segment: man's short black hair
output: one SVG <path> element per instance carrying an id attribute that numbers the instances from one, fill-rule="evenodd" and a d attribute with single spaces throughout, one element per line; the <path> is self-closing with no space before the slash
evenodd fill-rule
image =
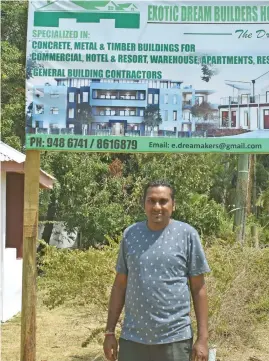
<path id="1" fill-rule="evenodd" d="M 171 193 L 171 197 L 174 202 L 175 195 L 175 191 L 172 185 L 168 182 L 164 180 L 155 180 L 157 181 L 152 181 L 147 184 L 144 189 L 144 198 L 143 196 L 144 203 L 146 198 L 147 192 L 149 188 L 158 187 L 162 186 L 163 187 L 168 187 L 170 189 Z"/>

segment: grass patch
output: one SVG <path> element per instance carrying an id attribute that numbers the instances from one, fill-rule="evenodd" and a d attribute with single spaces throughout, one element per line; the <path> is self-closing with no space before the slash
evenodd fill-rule
<path id="1" fill-rule="evenodd" d="M 227 342 L 236 345 L 244 344 L 247 345 L 252 345 L 257 341 L 253 335 L 254 330 L 261 324 L 269 319 L 269 249 L 259 250 L 252 248 L 235 246 L 231 247 L 223 246 L 214 246 L 207 250 L 207 255 L 212 271 L 207 280 L 209 299 L 209 321 L 210 337 L 213 342 Z"/>
<path id="2" fill-rule="evenodd" d="M 52 247 L 47 247 L 43 259 L 42 274 L 39 278 L 37 317 L 37 361 L 103 361 L 102 344 L 103 338 L 102 334 L 106 319 L 106 309 L 111 286 L 114 276 L 114 267 L 117 255 L 118 245 L 113 244 L 101 250 L 77 251 L 58 250 Z M 216 244 L 206 248 L 207 257 L 212 271 L 206 278 L 209 298 L 209 318 L 210 344 L 216 344 L 220 361 L 248 361 L 249 356 L 259 357 L 262 361 L 266 361 L 269 353 L 269 249 L 259 250 L 247 247 L 243 248 L 233 245 L 222 245 Z M 20 352 L 20 317 L 16 317 L 2 326 L 2 361 L 18 361 Z M 194 329 L 196 319 L 193 317 Z"/>
<path id="3" fill-rule="evenodd" d="M 98 305 L 92 306 L 77 306 L 74 304 L 68 303 L 53 309 L 49 309 L 44 305 L 43 300 L 44 293 L 39 290 L 38 294 L 37 317 L 37 361 L 105 361 L 101 347 L 102 338 L 101 334 L 91 337 L 102 324 L 97 322 L 97 315 L 99 311 Z M 217 356 L 220 361 L 249 361 L 250 356 L 256 356 L 262 361 L 267 361 L 269 352 L 269 322 L 259 325 L 253 335 L 259 342 L 254 347 L 243 345 L 234 346 L 233 342 L 227 343 L 217 342 Z M 20 361 L 20 316 L 14 318 L 10 321 L 2 325 L 2 361 Z M 90 342 L 84 343 L 91 336 Z"/>

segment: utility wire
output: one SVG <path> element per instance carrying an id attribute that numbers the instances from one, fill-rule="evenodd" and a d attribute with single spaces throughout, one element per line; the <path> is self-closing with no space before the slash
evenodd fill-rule
<path id="1" fill-rule="evenodd" d="M 269 73 L 269 71 L 267 71 L 267 72 L 263 74 L 255 79 L 253 80 L 257 80 L 265 75 Z"/>

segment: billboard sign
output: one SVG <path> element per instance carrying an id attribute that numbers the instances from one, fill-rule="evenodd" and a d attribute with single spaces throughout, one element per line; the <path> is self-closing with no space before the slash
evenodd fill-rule
<path id="1" fill-rule="evenodd" d="M 264 2 L 180 1 L 54 1 L 30 1 L 28 19 L 26 109 L 26 149 L 98 151 L 152 152 L 269 152 L 269 6 Z"/>

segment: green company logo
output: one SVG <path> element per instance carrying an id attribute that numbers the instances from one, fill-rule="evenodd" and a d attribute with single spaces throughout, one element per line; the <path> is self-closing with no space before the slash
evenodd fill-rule
<path id="1" fill-rule="evenodd" d="M 115 20 L 115 28 L 121 28 L 140 29 L 140 14 L 136 5 L 132 3 L 117 3 L 113 1 L 94 1 L 90 0 L 86 1 L 60 1 L 56 0 L 54 1 L 47 1 L 47 4 L 36 9 L 34 13 L 34 26 L 41 27 L 59 27 L 59 19 L 75 19 L 79 23 L 99 23 L 101 19 L 110 20 Z M 36 2 L 32 2 L 33 6 Z"/>

